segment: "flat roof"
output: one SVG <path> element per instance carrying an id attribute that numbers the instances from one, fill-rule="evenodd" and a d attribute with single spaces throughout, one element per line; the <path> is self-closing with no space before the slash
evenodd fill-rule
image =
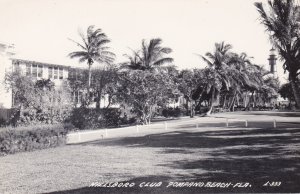
<path id="1" fill-rule="evenodd" d="M 28 60 L 21 59 L 15 58 L 10 58 L 10 60 L 14 61 L 12 62 L 16 61 L 26 63 L 35 64 L 40 65 L 38 64 L 42 65 L 51 66 L 57 66 L 62 67 L 73 68 L 70 66 L 58 64 L 55 64 L 43 62 Z"/>

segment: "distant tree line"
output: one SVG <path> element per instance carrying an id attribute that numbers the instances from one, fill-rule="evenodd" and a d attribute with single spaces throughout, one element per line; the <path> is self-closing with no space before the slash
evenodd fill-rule
<path id="1" fill-rule="evenodd" d="M 93 61 L 97 61 L 100 54 L 91 55 L 88 51 L 99 51 L 101 46 L 97 41 L 102 41 L 96 36 L 89 36 L 84 44 L 89 49 L 86 53 L 78 51 L 71 53 L 71 57 L 79 57 L 80 61 L 87 61 L 88 69 L 80 72 L 83 76 L 71 77 L 63 82 L 63 89 L 56 88 L 51 80 L 39 80 L 35 82 L 26 76 L 22 76 L 19 72 L 8 73 L 6 80 L 8 88 L 12 88 L 20 120 L 24 122 L 21 115 L 27 115 L 30 121 L 37 120 L 49 123 L 53 122 L 54 115 L 61 115 L 54 121 L 60 121 L 70 115 L 70 111 L 75 108 L 77 102 L 71 101 L 74 92 L 81 92 L 82 96 L 79 106 L 88 108 L 92 103 L 96 103 L 96 109 L 100 109 L 100 103 L 104 96 L 108 97 L 107 109 L 113 104 L 124 105 L 133 112 L 141 123 L 148 124 L 157 113 L 159 109 L 167 108 L 169 104 L 174 103 L 181 95 L 185 100 L 184 108 L 186 114 L 192 116 L 202 107 L 206 107 L 205 115 L 210 115 L 215 106 L 225 111 L 232 111 L 239 103 L 239 99 L 250 97 L 247 105 L 244 105 L 244 109 L 248 109 L 250 104 L 263 104 L 276 96 L 279 87 L 278 80 L 269 75 L 268 71 L 252 63 L 245 53 L 239 54 L 232 52 L 232 46 L 223 42 L 215 44 L 215 50 L 199 56 L 208 66 L 203 69 L 189 69 L 179 70 L 172 64 L 173 58 L 167 57 L 173 50 L 162 46 L 162 40 L 158 38 L 149 41 L 143 40 L 140 50 L 132 51 L 132 55 L 126 55 L 129 61 L 119 64 L 114 64 L 111 57 L 103 68 L 91 68 Z M 93 27 L 89 27 L 87 34 L 94 34 L 102 31 L 98 29 L 92 31 Z M 109 56 L 113 56 L 113 53 L 109 52 Z M 103 33 L 101 37 L 107 37 Z"/>
<path id="2" fill-rule="evenodd" d="M 85 34 L 80 32 L 81 42 L 72 40 L 81 50 L 70 53 L 69 58 L 78 58 L 80 62 L 86 62 L 88 66 L 87 70 L 82 72 L 84 75 L 79 78 L 66 80 L 62 89 L 55 88 L 53 83 L 49 80 L 33 81 L 14 72 L 6 76 L 7 87 L 12 89 L 20 119 L 25 110 L 33 110 L 31 114 L 46 122 L 53 122 L 54 115 L 60 115 L 55 120 L 59 121 L 68 116 L 75 104 L 69 100 L 74 92 L 82 92 L 82 97 L 80 106 L 87 109 L 92 103 L 96 103 L 96 109 L 100 110 L 102 98 L 108 97 L 108 103 L 106 109 L 115 104 L 126 107 L 132 111 L 141 123 L 148 124 L 154 116 L 158 114 L 159 109 L 166 108 L 181 96 L 185 99 L 184 109 L 186 114 L 193 116 L 197 110 L 205 109 L 202 115 L 210 115 L 214 110 L 233 111 L 237 107 L 241 107 L 246 110 L 253 106 L 263 106 L 273 98 L 278 97 L 279 81 L 269 71 L 251 62 L 251 58 L 245 53 L 234 53 L 231 45 L 224 42 L 216 43 L 213 51 L 194 57 L 199 57 L 199 63 L 204 62 L 207 66 L 203 69 L 198 68 L 179 70 L 174 65 L 174 59 L 168 56 L 173 52 L 171 48 L 162 46 L 162 40 L 158 38 L 148 40 L 142 40 L 141 47 L 136 50 L 132 49 L 130 54 L 125 54 L 127 60 L 120 64 L 115 63 L 115 54 L 111 52 L 108 45 L 110 41 L 106 35 L 101 29 L 97 29 L 93 26 L 89 26 Z M 270 33 L 271 40 L 284 63 L 284 68 L 289 74 L 289 83 L 281 88 L 281 91 L 290 91 L 288 96 L 281 92 L 283 96 L 295 101 L 298 108 L 300 104 L 299 81 L 300 56 L 299 21 L 299 8 L 293 0 L 274 0 L 268 2 L 269 14 L 265 9 L 262 3 L 255 3 L 261 17 L 262 23 Z M 101 68 L 92 68 L 95 62 L 105 65 Z M 240 104 L 241 100 L 248 103 Z"/>

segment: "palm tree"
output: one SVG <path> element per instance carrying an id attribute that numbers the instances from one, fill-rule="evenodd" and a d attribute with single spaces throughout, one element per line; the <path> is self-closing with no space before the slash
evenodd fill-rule
<path id="1" fill-rule="evenodd" d="M 80 47 L 81 49 L 80 51 L 76 51 L 69 54 L 70 59 L 71 58 L 79 58 L 79 62 L 87 62 L 88 66 L 88 94 L 90 89 L 91 83 L 91 68 L 93 64 L 95 61 L 99 63 L 111 64 L 114 60 L 115 55 L 111 52 L 110 53 L 109 49 L 110 48 L 105 45 L 110 42 L 105 33 L 103 33 L 101 29 L 94 29 L 94 25 L 90 26 L 89 26 L 87 30 L 87 34 L 79 33 L 80 36 L 82 40 L 83 44 L 70 39 L 72 41 Z"/>
<path id="2" fill-rule="evenodd" d="M 172 52 L 172 49 L 167 47 L 162 47 L 161 45 L 162 41 L 159 37 L 155 39 L 151 39 L 148 44 L 145 40 L 142 40 L 142 45 L 141 49 L 137 51 L 138 52 L 133 51 L 133 57 L 126 55 L 130 61 L 122 65 L 130 69 L 137 70 L 152 70 L 156 67 L 158 67 L 166 63 L 171 63 L 173 62 L 173 58 L 167 57 L 164 56 Z"/>
<path id="3" fill-rule="evenodd" d="M 228 74 L 230 78 L 231 86 L 233 94 L 232 100 L 229 104 L 229 110 L 234 110 L 235 101 L 236 101 L 238 96 L 244 97 L 241 96 L 248 96 L 248 89 L 258 87 L 258 86 L 248 70 L 252 65 L 252 64 L 249 57 L 248 57 L 246 53 L 241 53 L 240 55 L 236 54 L 235 53 L 232 59 L 233 60 L 229 63 L 229 67 L 227 70 Z"/>
<path id="4" fill-rule="evenodd" d="M 294 0 L 275 0 L 271 1 L 268 1 L 269 9 L 269 13 L 267 13 L 262 3 L 254 3 L 260 15 L 261 22 L 265 27 L 270 34 L 270 38 L 272 43 L 277 50 L 281 58 L 284 62 L 283 66 L 284 70 L 289 72 L 289 80 L 291 83 L 296 102 L 298 107 L 300 107 L 300 98 L 299 83 L 297 78 L 300 74 L 299 69 L 300 71 L 300 7 L 296 4 Z"/>
<path id="5" fill-rule="evenodd" d="M 207 77 L 206 79 L 207 83 L 206 90 L 207 93 L 211 93 L 211 96 L 210 107 L 206 115 L 210 115 L 214 104 L 214 100 L 216 97 L 220 92 L 222 87 L 225 87 L 227 91 L 228 89 L 229 91 L 231 77 L 229 76 L 228 75 L 228 69 L 230 68 L 229 64 L 232 62 L 234 55 L 231 51 L 232 47 L 230 44 L 226 44 L 223 42 L 219 43 L 215 43 L 215 49 L 213 53 L 207 52 L 204 57 L 200 55 L 204 61 L 208 64 L 208 68 L 206 68 L 206 73 Z"/>
<path id="6" fill-rule="evenodd" d="M 254 97 L 255 91 L 257 94 L 263 84 L 264 80 L 263 78 L 264 74 L 266 71 L 263 67 L 253 64 L 248 64 L 245 70 L 249 78 L 249 83 L 244 85 L 243 88 L 244 91 L 246 91 L 246 96 L 248 96 L 248 93 L 251 93 L 251 95 L 248 100 L 248 102 L 245 106 L 245 110 L 247 110 L 249 107 L 251 100 L 251 98 L 254 102 Z"/>

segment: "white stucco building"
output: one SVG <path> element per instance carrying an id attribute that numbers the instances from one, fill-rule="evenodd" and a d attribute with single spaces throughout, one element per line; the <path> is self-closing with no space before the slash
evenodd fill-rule
<path id="1" fill-rule="evenodd" d="M 69 78 L 76 79 L 84 76 L 82 73 L 84 69 L 65 65 L 55 64 L 48 63 L 35 61 L 16 58 L 14 50 L 14 45 L 0 42 L 0 66 L 1 64 L 0 73 L 0 109 L 9 109 L 14 106 L 13 102 L 13 98 L 11 90 L 7 90 L 4 83 L 5 77 L 6 72 L 10 72 L 19 69 L 25 76 L 29 76 L 36 80 L 43 79 L 50 79 L 58 88 L 62 83 L 62 81 Z M 75 106 L 80 106 L 83 93 L 82 91 L 77 91 L 72 93 L 72 100 Z M 108 98 L 106 94 L 105 96 L 101 101 L 101 107 L 105 107 L 108 103 Z M 89 107 L 95 107 L 97 103 L 92 103 Z"/>
<path id="2" fill-rule="evenodd" d="M 49 79 L 54 82 L 55 86 L 61 85 L 63 79 L 68 79 L 69 70 L 72 68 L 69 66 L 54 64 L 52 64 L 34 61 L 26 60 L 15 58 L 14 45 L 4 43 L 0 43 L 0 66 L 1 64 L 0 73 L 0 108 L 8 109 L 13 107 L 13 99 L 11 90 L 7 90 L 5 87 L 5 76 L 6 72 L 10 72 L 14 71 L 18 69 L 20 70 L 22 74 L 32 77 L 34 79 Z"/>
<path id="3" fill-rule="evenodd" d="M 10 65 L 12 64 L 10 58 L 14 56 L 14 45 L 1 42 L 0 43 L 0 108 L 11 108 L 12 104 L 12 95 L 11 91 L 7 90 L 9 91 L 6 90 L 4 80 L 6 71 L 10 71 L 12 66 Z"/>

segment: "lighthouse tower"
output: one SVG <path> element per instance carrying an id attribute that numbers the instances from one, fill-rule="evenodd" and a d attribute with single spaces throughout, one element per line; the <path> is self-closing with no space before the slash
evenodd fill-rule
<path id="1" fill-rule="evenodd" d="M 268 57 L 270 68 L 270 72 L 275 76 L 273 77 L 277 77 L 277 71 L 276 62 L 277 58 L 276 57 L 275 50 L 273 47 L 270 51 L 269 59 Z"/>

